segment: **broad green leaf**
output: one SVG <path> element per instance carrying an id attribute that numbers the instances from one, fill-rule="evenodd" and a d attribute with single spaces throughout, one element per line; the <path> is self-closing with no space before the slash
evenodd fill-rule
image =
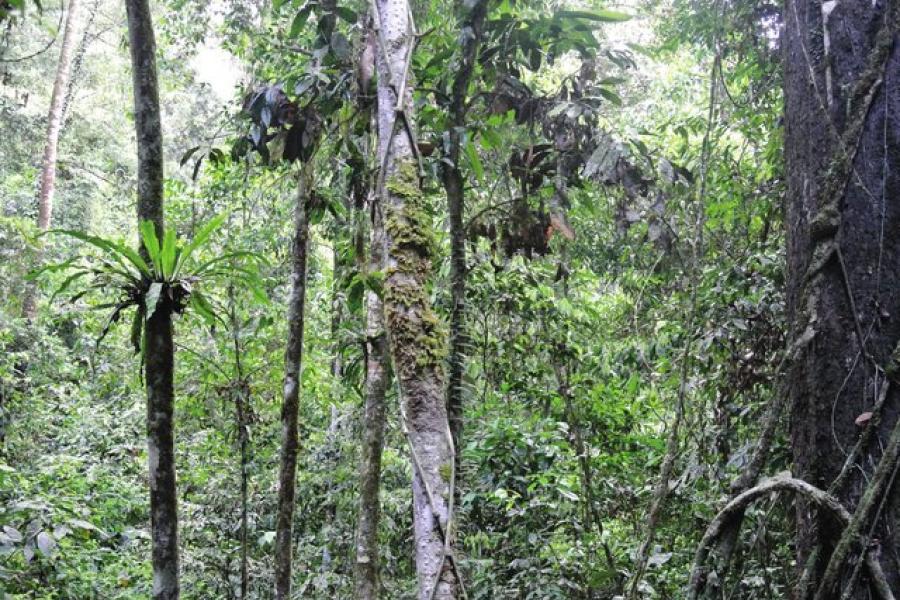
<path id="1" fill-rule="evenodd" d="M 148 276 L 152 275 L 152 270 L 138 253 L 124 243 L 118 242 L 113 242 L 114 245 L 119 252 L 124 256 L 139 270 L 141 274 Z"/>
<path id="2" fill-rule="evenodd" d="M 598 87 L 598 93 L 609 101 L 616 106 L 622 106 L 623 102 L 620 96 L 608 88 L 602 87 Z"/>
<path id="3" fill-rule="evenodd" d="M 471 167 L 479 183 L 483 183 L 484 175 L 484 169 L 476 148 L 471 139 L 469 139 L 465 146 L 465 151 Z"/>
<path id="4" fill-rule="evenodd" d="M 163 282 L 153 282 L 150 286 L 144 297 L 145 317 L 148 320 L 154 315 L 163 286 Z"/>
<path id="5" fill-rule="evenodd" d="M 302 30 L 311 12 L 312 8 L 311 4 L 306 4 L 297 14 L 293 19 L 290 30 L 289 37 L 296 38 Z"/>
<path id="6" fill-rule="evenodd" d="M 339 6 L 335 8 L 335 13 L 342 19 L 348 23 L 354 24 L 358 21 L 358 16 L 356 12 L 349 8 L 345 6 Z"/>
<path id="7" fill-rule="evenodd" d="M 159 260 L 160 248 L 154 224 L 150 221 L 145 220 L 140 223 L 139 229 L 143 245 L 147 251 L 150 259 L 157 271 L 161 276 L 161 270 Z"/>
<path id="8" fill-rule="evenodd" d="M 9 537 L 11 541 L 15 542 L 19 542 L 23 541 L 23 535 L 15 528 L 6 524 L 3 528 L 4 533 Z"/>
<path id="9" fill-rule="evenodd" d="M 176 238 L 174 230 L 170 228 L 165 233 L 162 248 L 160 254 L 160 264 L 162 268 L 162 275 L 164 280 L 170 281 L 175 268 L 176 258 Z"/>
<path id="10" fill-rule="evenodd" d="M 120 247 L 115 243 L 98 236 L 93 236 L 76 230 L 62 229 L 54 229 L 47 232 L 50 233 L 62 234 L 85 242 L 101 250 L 105 256 L 121 265 L 127 271 L 130 269 L 128 256 L 123 254 Z M 134 276 L 129 274 L 125 276 L 130 278 Z"/>
<path id="11" fill-rule="evenodd" d="M 632 15 L 618 11 L 606 9 L 598 9 L 600 10 L 588 11 L 565 10 L 556 12 L 556 18 L 582 19 L 602 22 L 623 22 L 631 19 Z"/>
<path id="12" fill-rule="evenodd" d="M 37 535 L 36 542 L 38 548 L 44 556 L 49 556 L 56 546 L 57 544 L 56 540 L 52 535 L 52 534 L 46 531 L 42 531 Z"/>

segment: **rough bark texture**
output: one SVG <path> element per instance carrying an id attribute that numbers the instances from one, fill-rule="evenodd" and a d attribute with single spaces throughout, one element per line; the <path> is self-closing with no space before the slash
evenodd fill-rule
<path id="1" fill-rule="evenodd" d="M 465 243 L 466 238 L 463 221 L 465 205 L 465 181 L 459 163 L 461 155 L 461 139 L 466 126 L 468 88 L 472 79 L 487 10 L 487 0 L 479 0 L 469 9 L 466 2 L 459 2 L 464 13 L 459 38 L 461 50 L 460 61 L 452 89 L 450 111 L 449 143 L 445 156 L 446 160 L 441 162 L 443 187 L 447 196 L 451 249 L 450 267 L 451 293 L 450 336 L 448 366 L 447 403 L 451 430 L 457 452 L 456 460 L 458 468 L 463 408 L 463 388 L 462 381 L 465 368 L 465 353 L 468 342 L 465 325 L 466 264 Z"/>
<path id="2" fill-rule="evenodd" d="M 287 600 L 290 596 L 292 577 L 292 540 L 297 456 L 299 447 L 298 424 L 300 381 L 303 339 L 309 232 L 309 206 L 312 178 L 312 163 L 306 163 L 300 176 L 295 217 L 295 232 L 292 251 L 292 288 L 288 310 L 288 339 L 285 355 L 285 371 L 281 419 L 282 423 L 281 455 L 275 549 L 275 596 L 277 600 Z"/>
<path id="3" fill-rule="evenodd" d="M 154 313 L 146 320 L 144 348 L 147 403 L 147 425 L 152 541 L 153 584 L 152 593 L 153 600 L 173 600 L 179 598 L 178 527 L 173 422 L 174 393 L 173 388 L 174 350 L 172 332 L 171 303 L 161 299 Z M 137 221 L 151 221 L 155 226 L 158 239 L 164 239 L 162 135 L 155 54 L 156 48 L 148 0 L 126 0 L 134 92 L 134 107 L 138 156 L 138 184 Z"/>
<path id="4" fill-rule="evenodd" d="M 52 90 L 39 185 L 37 226 L 42 231 L 47 231 L 51 225 L 55 186 L 58 145 L 64 119 L 65 103 L 69 87 L 71 69 L 80 9 L 80 0 L 70 0 L 64 26 L 64 30 L 54 85 Z M 23 313 L 26 318 L 33 319 L 36 311 L 37 290 L 35 286 L 29 284 L 23 302 Z"/>
<path id="5" fill-rule="evenodd" d="M 379 596 L 379 557 L 377 537 L 380 514 L 380 495 L 381 461 L 384 440 L 385 418 L 385 397 L 389 379 L 387 370 L 388 352 L 383 321 L 383 303 L 376 293 L 368 291 L 366 301 L 366 394 L 362 451 L 360 470 L 360 501 L 356 540 L 356 560 L 355 564 L 356 596 L 357 600 L 376 600 Z M 372 270 L 380 270 L 383 262 L 384 233 L 377 217 L 372 227 L 370 265 Z"/>
<path id="6" fill-rule="evenodd" d="M 385 232 L 384 314 L 391 356 L 401 393 L 401 408 L 408 432 L 413 463 L 413 510 L 416 565 L 420 600 L 457 598 L 459 585 L 444 537 L 451 519 L 451 482 L 455 473 L 453 449 L 446 408 L 443 363 L 446 356 L 446 331 L 432 308 L 427 286 L 431 275 L 434 237 L 427 201 L 421 190 L 410 127 L 400 112 L 412 106 L 406 67 L 414 42 L 408 0 L 377 0 L 380 46 L 377 63 L 378 77 L 378 110 L 379 164 L 385 166 L 383 190 L 379 189 Z"/>
<path id="7" fill-rule="evenodd" d="M 900 164 L 900 95 L 897 88 L 900 58 L 896 44 L 897 0 L 870 2 L 791 0 L 785 6 L 785 151 L 788 185 L 787 220 L 788 300 L 793 359 L 788 381 L 792 411 L 791 434 L 795 475 L 822 489 L 830 488 L 861 431 L 854 419 L 875 405 L 900 334 L 900 238 L 895 233 L 900 225 L 900 183 L 895 165 Z M 819 582 L 841 532 L 841 523 L 830 514 L 814 510 L 808 502 L 798 502 L 798 565 L 815 556 L 809 580 Z M 884 404 L 879 438 L 862 451 L 857 469 L 835 496 L 853 512 L 900 412 L 900 386 L 891 386 Z M 900 589 L 897 513 L 887 510 L 874 532 L 880 542 L 882 565 L 892 589 Z M 850 598 L 867 597 L 866 585 L 859 585 Z M 846 583 L 851 564 L 842 579 Z"/>

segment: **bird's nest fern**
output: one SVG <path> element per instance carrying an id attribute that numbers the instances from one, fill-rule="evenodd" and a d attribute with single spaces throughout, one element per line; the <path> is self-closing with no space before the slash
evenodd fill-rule
<path id="1" fill-rule="evenodd" d="M 99 295 L 102 301 L 93 308 L 112 310 L 97 340 L 98 345 L 126 310 L 135 308 L 131 331 L 131 341 L 136 352 L 142 352 L 145 323 L 158 314 L 181 314 L 189 307 L 211 326 L 219 319 L 214 305 L 201 290 L 217 282 L 229 281 L 249 290 L 259 302 L 267 302 L 257 267 L 264 259 L 256 253 L 244 251 L 227 252 L 202 261 L 196 259 L 213 234 L 224 223 L 225 215 L 221 213 L 201 228 L 190 242 L 178 242 L 174 230 L 168 229 L 160 242 L 153 223 L 147 220 L 139 224 L 142 252 L 136 251 L 121 240 L 113 240 L 73 230 L 56 229 L 49 232 L 73 237 L 94 247 L 99 252 L 81 254 L 60 263 L 49 265 L 29 275 L 32 280 L 44 273 L 59 271 L 68 274 L 51 297 L 51 303 L 58 297 L 74 289 L 87 278 L 90 282 L 73 293 L 69 302 L 74 302 L 89 294 Z M 118 297 L 112 301 L 108 300 L 112 294 Z"/>

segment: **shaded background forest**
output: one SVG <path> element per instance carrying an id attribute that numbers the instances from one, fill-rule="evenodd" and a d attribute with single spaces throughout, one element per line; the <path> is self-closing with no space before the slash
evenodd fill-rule
<path id="1" fill-rule="evenodd" d="M 681 598 L 699 539 L 738 475 L 747 468 L 779 379 L 785 343 L 783 201 L 779 12 L 768 3 L 664 0 L 599 8 L 530 0 L 493 4 L 462 158 L 467 189 L 467 347 L 457 521 L 460 562 L 470 598 L 605 598 L 633 577 L 638 597 Z M 351 598 L 364 378 L 363 295 L 373 285 L 358 268 L 352 171 L 365 135 L 349 126 L 356 109 L 342 101 L 354 76 L 345 63 L 359 52 L 357 20 L 365 6 L 337 7 L 325 66 L 311 70 L 309 53 L 323 17 L 298 2 L 165 2 L 155 4 L 165 145 L 167 221 L 186 240 L 218 214 L 229 216 L 202 252 L 206 258 L 243 250 L 261 255 L 258 295 L 248 286 L 225 284 L 203 290 L 217 316 L 191 310 L 176 319 L 176 443 L 184 598 L 239 598 L 242 468 L 248 481 L 250 597 L 270 597 L 284 348 L 297 168 L 278 160 L 278 139 L 257 153 L 261 115 L 253 112 L 252 92 L 280 82 L 290 98 L 332 97 L 336 116 L 314 160 L 315 194 L 322 200 L 312 219 L 302 386 L 294 562 L 296 597 Z M 13 598 L 148 598 L 150 573 L 143 385 L 126 318 L 112 324 L 99 296 L 50 295 L 67 281 L 62 270 L 43 274 L 37 319 L 21 318 L 27 273 L 41 261 L 62 261 L 86 250 L 70 236 L 36 236 L 36 189 L 58 50 L 59 6 L 45 5 L 0 33 L 0 583 Z M 86 0 L 66 98 L 53 226 L 115 238 L 134 230 L 135 158 L 125 12 L 118 1 Z M 391 384 L 382 468 L 381 575 L 386 598 L 414 597 L 409 457 Z M 773 496 L 750 509 L 728 585 L 738 598 L 782 597 L 793 582 L 792 505 Z M 452 5 L 437 0 L 413 7 L 423 36 L 413 64 L 420 141 L 439 147 L 446 113 L 438 94 L 454 64 L 457 34 Z M 451 310 L 447 212 L 439 182 L 440 152 L 422 154 L 437 237 L 433 302 L 445 321 Z M 766 472 L 789 469 L 786 424 L 779 425 Z M 634 577 L 642 553 L 647 567 Z"/>

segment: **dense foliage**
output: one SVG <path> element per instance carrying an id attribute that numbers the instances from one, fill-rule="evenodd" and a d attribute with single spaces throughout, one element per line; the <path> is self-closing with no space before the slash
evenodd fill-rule
<path id="1" fill-rule="evenodd" d="M 465 181 L 466 335 L 456 521 L 457 559 L 469 598 L 684 598 L 697 544 L 751 458 L 781 378 L 786 345 L 779 8 L 753 0 L 650 0 L 617 6 L 537 0 L 488 1 L 477 60 L 463 95 L 467 120 L 462 132 L 451 120 L 455 77 L 470 29 L 459 29 L 473 3 L 433 0 L 412 5 L 419 37 L 411 64 L 417 166 L 424 190 L 420 216 L 437 232 L 426 243 L 434 255 L 431 295 L 442 328 L 452 312 L 449 220 L 441 171 L 454 139 Z M 152 592 L 141 326 L 161 297 L 176 304 L 176 451 L 183 598 L 240 598 L 242 545 L 246 545 L 251 598 L 271 598 L 287 305 L 298 176 L 313 165 L 293 562 L 295 598 L 352 598 L 360 450 L 366 370 L 365 294 L 382 292 L 383 272 L 365 269 L 368 213 L 360 201 L 379 184 L 372 126 L 376 83 L 359 69 L 371 7 L 331 0 L 211 3 L 161 0 L 155 4 L 165 155 L 166 238 L 134 225 L 136 171 L 125 14 L 119 2 L 88 0 L 64 112 L 53 232 L 38 235 L 35 196 L 57 50 L 46 42 L 58 34 L 60 6 L 0 1 L 0 593 L 12 598 L 146 598 Z M 395 381 L 387 391 L 387 433 L 381 466 L 380 579 L 385 599 L 415 597 L 409 449 Z M 749 509 L 726 585 L 735 598 L 787 598 L 795 577 L 792 504 L 774 495 Z M 783 418 L 761 476 L 791 467 Z M 32 284 L 40 290 L 37 318 L 22 317 L 22 299 Z M 247 539 L 242 541 L 242 502 L 247 510 Z"/>

